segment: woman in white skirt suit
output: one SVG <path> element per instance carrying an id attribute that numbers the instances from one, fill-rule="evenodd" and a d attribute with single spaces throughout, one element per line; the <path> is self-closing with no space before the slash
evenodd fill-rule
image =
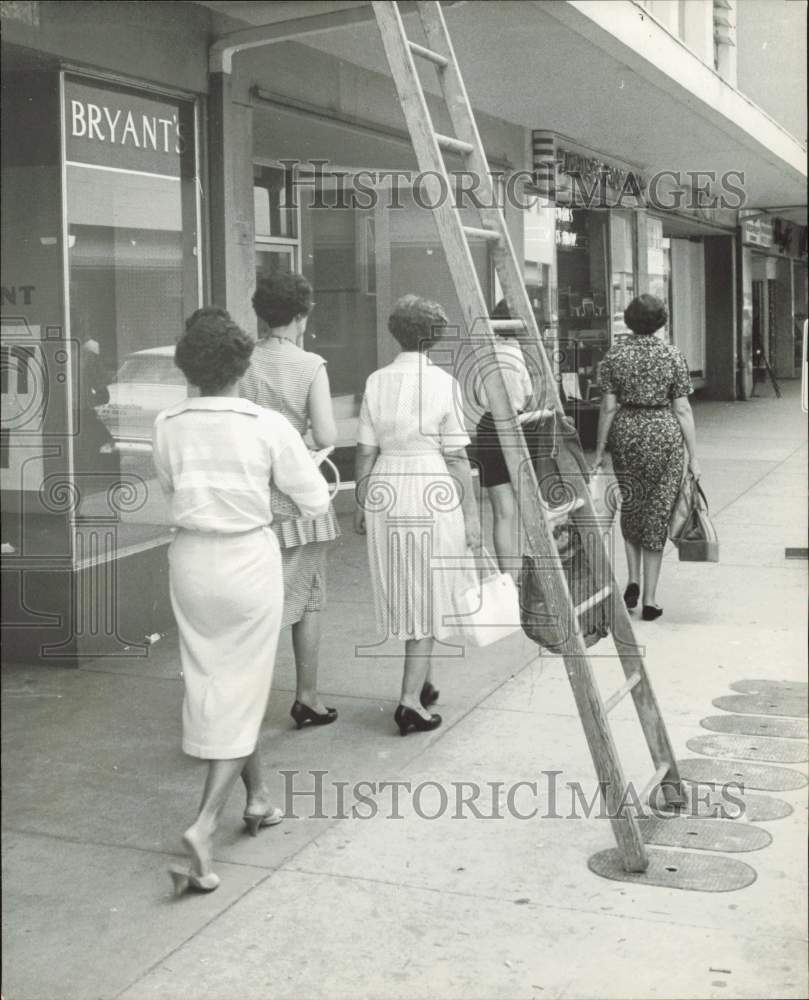
<path id="1" fill-rule="evenodd" d="M 301 511 L 313 517 L 328 510 L 328 488 L 299 435 L 284 417 L 238 397 L 238 381 L 249 365 L 254 342 L 222 310 L 215 307 L 195 312 L 177 346 L 174 361 L 200 394 L 158 414 L 153 433 L 153 455 L 158 477 L 170 500 L 171 517 L 178 530 L 169 550 L 171 600 L 178 626 L 185 693 L 183 708 L 183 750 L 209 762 L 199 815 L 182 837 L 192 862 L 189 871 L 171 870 L 177 893 L 189 887 L 207 892 L 216 888 L 220 881 L 212 869 L 212 838 L 231 788 L 241 773 L 248 793 L 244 821 L 251 833 L 280 821 L 281 813 L 270 804 L 256 743 L 268 701 L 283 608 L 283 579 L 278 541 L 271 528 L 270 481 L 294 499 Z"/>
<path id="2" fill-rule="evenodd" d="M 379 630 L 386 636 L 405 641 L 405 660 L 400 702 L 394 717 L 401 734 L 438 728 L 442 719 L 428 710 L 439 697 L 431 678 L 431 659 L 435 642 L 461 630 L 446 620 L 464 614 L 458 599 L 477 582 L 473 572 L 458 563 L 480 545 L 479 519 L 465 447 L 470 440 L 463 423 L 461 393 L 456 379 L 429 361 L 424 351 L 443 333 L 448 321 L 440 305 L 409 294 L 398 301 L 389 319 L 389 329 L 403 350 L 394 361 L 368 377 L 358 428 L 356 475 L 358 508 L 354 519 L 357 532 L 367 532 L 369 561 Z M 436 564 L 443 558 L 455 564 L 443 570 Z"/>

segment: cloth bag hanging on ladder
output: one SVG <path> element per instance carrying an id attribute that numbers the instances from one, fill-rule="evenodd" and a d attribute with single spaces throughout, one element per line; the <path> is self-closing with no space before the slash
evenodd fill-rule
<path id="1" fill-rule="evenodd" d="M 458 615 L 446 623 L 457 627 L 459 631 L 472 645 L 483 647 L 521 630 L 519 599 L 517 588 L 511 576 L 500 572 L 496 563 L 486 549 L 481 549 L 490 574 L 484 576 L 457 599 Z"/>
<path id="2" fill-rule="evenodd" d="M 680 561 L 711 562 L 719 562 L 719 543 L 717 534 L 709 515 L 707 500 L 699 482 L 690 471 L 686 471 L 669 525 L 669 537 L 677 547 Z"/>

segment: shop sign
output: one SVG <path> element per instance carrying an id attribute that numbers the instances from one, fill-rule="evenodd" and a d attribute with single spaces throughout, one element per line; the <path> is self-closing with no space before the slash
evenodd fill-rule
<path id="1" fill-rule="evenodd" d="M 571 179 L 573 189 L 571 193 L 576 203 L 582 202 L 584 208 L 592 202 L 602 205 L 613 202 L 616 207 L 623 205 L 625 199 L 638 204 L 643 203 L 647 185 L 642 175 L 598 158 L 584 155 L 560 148 L 556 152 L 556 160 L 560 173 Z"/>
<path id="2" fill-rule="evenodd" d="M 181 105 L 130 93 L 98 87 L 68 79 L 65 85 L 65 120 L 67 161 L 76 163 L 180 177 L 181 159 L 186 139 L 184 123 L 181 119 Z"/>
<path id="3" fill-rule="evenodd" d="M 774 241 L 773 223 L 771 219 L 763 216 L 746 219 L 741 221 L 742 242 L 749 245 L 765 248 L 772 248 Z"/>

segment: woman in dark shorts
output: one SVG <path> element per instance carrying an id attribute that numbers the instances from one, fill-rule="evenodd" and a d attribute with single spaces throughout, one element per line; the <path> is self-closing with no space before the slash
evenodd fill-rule
<path id="1" fill-rule="evenodd" d="M 642 295 L 630 303 L 623 316 L 633 335 L 607 353 L 599 370 L 602 396 L 594 470 L 602 465 L 607 442 L 612 455 L 613 465 L 622 495 L 621 527 L 626 549 L 629 579 L 624 598 L 627 608 L 636 608 L 640 594 L 641 568 L 643 579 L 643 620 L 655 620 L 663 611 L 656 603 L 656 592 L 671 515 L 682 480 L 685 443 L 692 474 L 700 478 L 693 417 L 688 397 L 692 390 L 687 361 L 678 349 L 653 335 L 665 325 L 668 317 L 664 302 L 650 295 Z"/>
<path id="2" fill-rule="evenodd" d="M 479 469 L 480 483 L 486 490 L 492 506 L 494 546 L 501 572 L 516 571 L 519 567 L 518 529 L 516 500 L 504 454 L 497 434 L 496 423 L 490 411 L 483 381 L 479 377 L 475 385 L 475 395 L 479 404 L 485 410 L 477 426 L 473 459 Z M 497 333 L 495 350 L 512 405 L 518 414 L 527 410 L 534 394 L 532 382 L 522 351 L 514 334 L 503 331 Z M 533 424 L 524 424 L 523 432 L 535 467 L 538 455 L 538 427 Z M 505 301 L 501 300 L 492 312 L 491 319 L 509 319 L 510 315 Z"/>

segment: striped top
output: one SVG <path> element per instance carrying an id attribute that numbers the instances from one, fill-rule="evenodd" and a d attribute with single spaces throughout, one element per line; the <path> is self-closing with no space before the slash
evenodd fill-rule
<path id="1" fill-rule="evenodd" d="M 324 513 L 329 507 L 327 484 L 315 465 L 299 434 L 282 415 L 268 411 L 237 397 L 206 396 L 189 398 L 157 415 L 153 431 L 153 458 L 158 480 L 169 497 L 173 524 L 183 529 L 201 532 L 231 534 L 253 530 L 271 524 L 273 517 L 270 504 L 270 482 L 293 498 L 299 509 L 309 517 Z"/>
<path id="2" fill-rule="evenodd" d="M 316 375 L 326 364 L 325 359 L 318 355 L 301 349 L 289 339 L 271 337 L 257 343 L 252 356 L 250 367 L 240 381 L 239 391 L 241 396 L 260 406 L 283 414 L 302 437 L 309 428 L 309 394 Z M 326 513 L 316 518 L 307 517 L 292 498 L 274 488 L 271 499 L 274 527 L 282 547 L 287 548 L 318 541 L 329 541 L 339 537 L 340 531 L 336 516 L 331 506 Z"/>

